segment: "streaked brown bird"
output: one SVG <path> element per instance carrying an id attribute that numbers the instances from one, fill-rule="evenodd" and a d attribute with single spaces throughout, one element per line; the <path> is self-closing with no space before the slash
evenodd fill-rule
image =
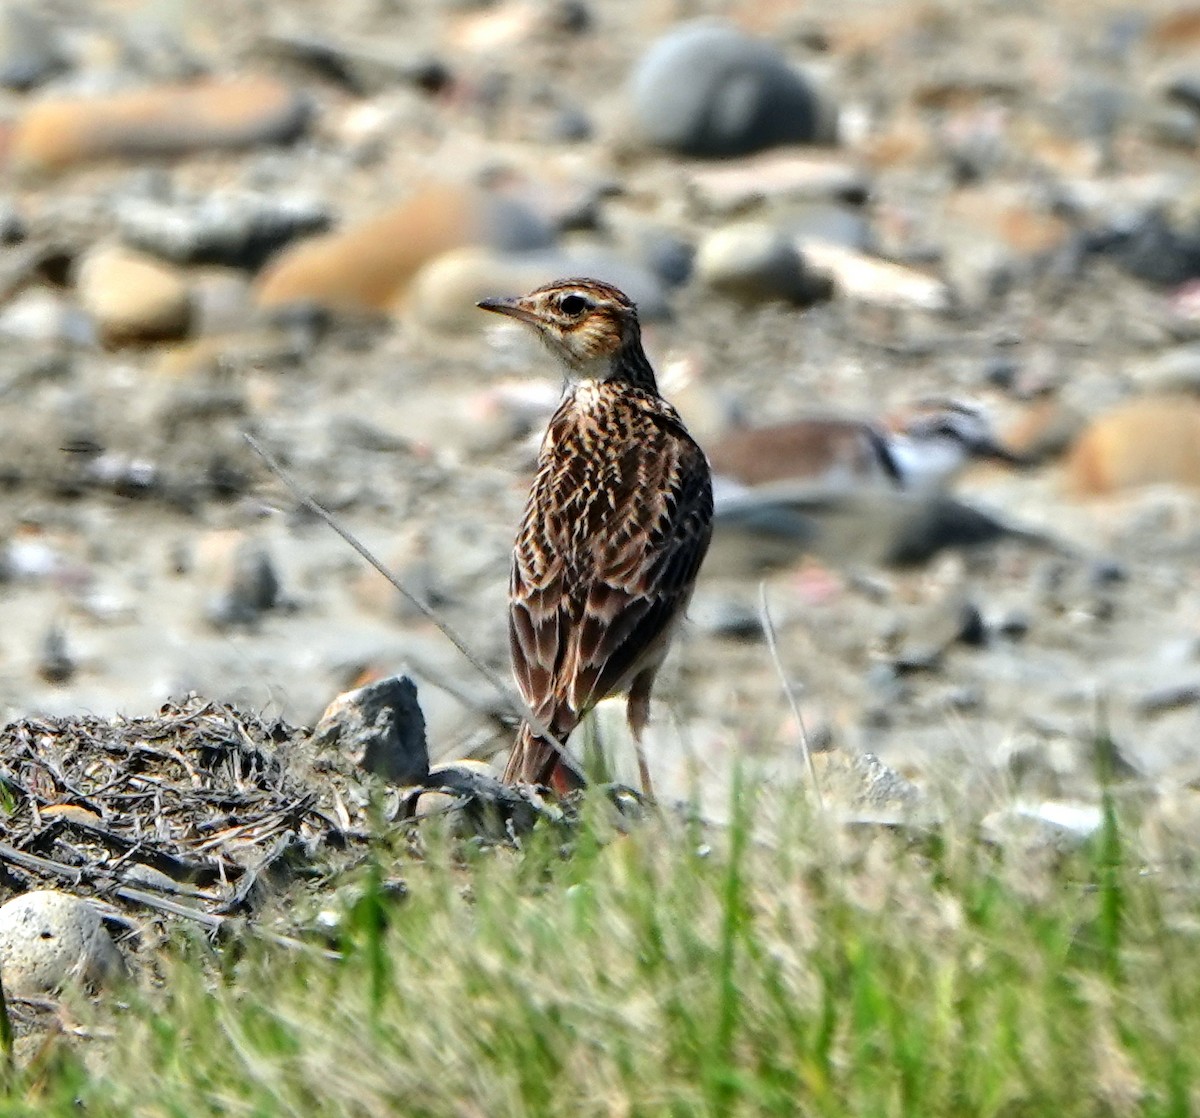
<path id="1" fill-rule="evenodd" d="M 518 299 L 485 299 L 478 306 L 529 324 L 565 365 L 573 382 L 552 418 L 540 450 L 535 478 L 514 547 L 510 584 L 509 635 L 515 675 L 524 700 L 539 725 L 521 724 L 504 780 L 547 784 L 561 793 L 581 785 L 579 770 L 543 735 L 548 731 L 561 745 L 593 706 L 612 694 L 628 692 L 627 716 L 637 747 L 643 791 L 653 793 L 641 742 L 655 677 L 688 604 L 710 540 L 713 504 L 708 461 L 674 408 L 660 395 L 652 368 L 643 350 L 636 308 L 625 293 L 592 279 L 567 279 L 548 284 Z"/>

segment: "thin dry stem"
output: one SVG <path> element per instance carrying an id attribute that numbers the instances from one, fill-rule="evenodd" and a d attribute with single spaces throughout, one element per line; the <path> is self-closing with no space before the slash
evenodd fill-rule
<path id="1" fill-rule="evenodd" d="M 760 621 L 772 660 L 774 664 L 783 690 L 798 726 L 800 747 L 818 805 L 823 812 L 825 804 L 812 757 L 808 734 L 805 723 L 792 687 L 781 661 L 775 629 L 770 614 L 767 597 L 765 581 L 760 581 L 759 587 L 760 605 Z"/>
<path id="2" fill-rule="evenodd" d="M 516 716 L 525 720 L 539 737 L 548 742 L 568 764 L 573 763 L 563 745 L 533 713 L 473 651 L 453 627 L 416 595 L 334 516 L 305 491 L 249 433 L 242 434 L 251 448 L 283 483 L 297 500 L 322 520 L 434 625 L 481 676 L 493 687 Z"/>

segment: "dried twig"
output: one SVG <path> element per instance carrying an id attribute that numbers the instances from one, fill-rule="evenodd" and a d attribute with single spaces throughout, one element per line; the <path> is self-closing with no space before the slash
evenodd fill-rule
<path id="1" fill-rule="evenodd" d="M 471 649 L 457 631 L 410 589 L 392 572 L 333 515 L 308 494 L 249 433 L 243 433 L 246 442 L 300 503 L 321 519 L 441 632 L 477 672 L 494 688 L 514 714 L 521 718 L 569 764 L 575 766 L 562 743 L 551 733 L 549 729 Z"/>
<path id="2" fill-rule="evenodd" d="M 769 650 L 783 690 L 798 726 L 800 746 L 817 803 L 822 811 L 825 807 L 824 800 L 813 761 L 807 729 L 792 687 L 781 661 L 776 634 L 769 610 L 765 581 L 760 581 L 759 587 L 760 607 L 760 621 Z"/>

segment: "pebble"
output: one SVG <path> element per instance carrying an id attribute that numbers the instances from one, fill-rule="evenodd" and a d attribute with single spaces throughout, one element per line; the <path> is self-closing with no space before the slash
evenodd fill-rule
<path id="1" fill-rule="evenodd" d="M 769 42 L 748 36 L 730 25 L 705 20 L 677 26 L 651 45 L 634 69 L 628 86 L 635 121 L 646 139 L 656 146 L 684 154 L 705 157 L 739 156 L 788 143 L 812 143 L 819 138 L 822 110 L 812 84 Z"/>
<path id="2" fill-rule="evenodd" d="M 1200 275 L 1200 231 L 1181 228 L 1160 209 L 1155 208 L 1141 215 L 1129 228 L 1121 230 L 1106 247 L 1108 255 L 1125 271 L 1132 276 L 1158 286 L 1178 286 Z"/>
<path id="3" fill-rule="evenodd" d="M 42 639 L 38 657 L 37 673 L 42 679 L 54 685 L 61 685 L 69 682 L 76 672 L 76 663 L 70 653 L 65 631 L 60 625 L 55 624 L 48 629 Z"/>
<path id="4" fill-rule="evenodd" d="M 911 635 L 895 658 L 894 665 L 899 673 L 934 670 L 939 666 L 946 651 L 956 643 L 978 646 L 985 642 L 986 632 L 979 608 L 955 593 L 945 599 L 937 601 L 919 612 L 908 624 Z"/>
<path id="5" fill-rule="evenodd" d="M 1173 393 L 1177 392 L 1200 393 L 1200 344 L 1193 343 L 1164 351 L 1149 359 L 1136 365 L 1131 371 L 1132 376 L 1145 393 Z"/>
<path id="6" fill-rule="evenodd" d="M 687 620 L 700 632 L 727 639 L 758 643 L 764 639 L 762 620 L 758 609 L 746 602 L 729 594 L 707 591 L 698 593 L 689 607 Z"/>
<path id="7" fill-rule="evenodd" d="M 271 194 L 224 190 L 197 198 L 164 201 L 134 197 L 121 200 L 115 209 L 118 232 L 127 244 L 180 264 L 217 264 L 257 271 L 268 258 L 295 239 L 327 230 L 333 217 L 326 202 L 308 195 Z"/>
<path id="8" fill-rule="evenodd" d="M 827 277 L 837 295 L 879 306 L 941 312 L 951 307 L 951 291 L 943 281 L 902 265 L 876 258 L 844 246 L 820 241 L 807 241 L 802 244 L 805 263 L 815 275 Z"/>
<path id="9" fill-rule="evenodd" d="M 294 141 L 307 127 L 313 111 L 307 96 L 271 78 L 257 77 L 164 86 L 101 97 L 37 101 L 31 104 L 17 121 L 10 140 L 9 159 L 16 172 L 51 173 L 96 160 L 176 157 L 207 150 L 231 150 Z"/>
<path id="10" fill-rule="evenodd" d="M 427 187 L 383 213 L 338 232 L 301 242 L 286 250 L 269 265 L 258 282 L 257 298 L 260 305 L 271 306 L 310 301 L 338 310 L 388 312 L 396 309 L 413 279 L 426 263 L 453 249 L 469 245 L 480 245 L 503 251 L 529 250 L 544 247 L 552 236 L 543 222 L 525 206 L 515 200 L 475 189 L 446 185 Z"/>
<path id="11" fill-rule="evenodd" d="M 281 598 L 281 584 L 274 564 L 264 543 L 235 530 L 219 530 L 209 533 L 199 541 L 196 551 L 197 574 L 204 585 L 212 588 L 204 606 L 205 617 L 214 625 L 219 627 L 252 625 L 265 612 L 277 606 Z"/>
<path id="12" fill-rule="evenodd" d="M 62 343 L 78 346 L 91 346 L 97 341 L 97 331 L 92 319 L 63 296 L 43 288 L 28 288 L 0 308 L 0 337 L 35 343 Z"/>
<path id="13" fill-rule="evenodd" d="M 800 155 L 773 152 L 738 161 L 730 166 L 701 166 L 688 169 L 686 188 L 691 199 L 703 209 L 716 214 L 739 212 L 764 202 L 773 205 L 824 202 L 843 202 L 861 204 L 869 195 L 869 180 L 866 174 L 850 160 L 834 155 Z"/>
<path id="14" fill-rule="evenodd" d="M 68 60 L 59 40 L 59 34 L 54 22 L 33 3 L 22 4 L 12 3 L 0 10 L 0 87 L 20 92 L 28 91 L 44 83 L 68 68 Z"/>
<path id="15" fill-rule="evenodd" d="M 0 907 L 0 962 L 5 992 L 9 996 L 39 996 L 55 993 L 72 981 L 95 985 L 118 979 L 125 974 L 124 962 L 95 908 L 84 899 L 54 890 L 36 890 L 13 898 Z"/>
<path id="16" fill-rule="evenodd" d="M 187 333 L 191 319 L 191 302 L 189 290 L 183 275 L 170 265 L 121 246 L 104 244 L 91 248 L 78 263 L 76 288 L 80 306 L 93 319 L 99 339 L 106 345 L 140 344 L 178 338 Z"/>
<path id="17" fill-rule="evenodd" d="M 816 302 L 827 289 L 806 269 L 804 259 L 791 239 L 770 225 L 763 223 L 740 223 L 715 230 L 701 242 L 695 260 L 696 277 L 713 290 L 749 302 L 780 300 L 801 304 Z"/>
<path id="18" fill-rule="evenodd" d="M 1132 487 L 1162 482 L 1200 487 L 1200 400 L 1193 397 L 1162 395 L 1135 398 L 1117 406 L 1092 421 L 1076 441 L 1066 461 L 1067 487 L 1077 495 L 1100 495 Z"/>
<path id="19" fill-rule="evenodd" d="M 1056 801 L 1042 801 L 1034 803 L 1019 802 L 1010 807 L 998 810 L 985 817 L 981 825 L 983 834 L 992 841 L 1009 847 L 1015 844 L 1052 847 L 1058 849 L 1078 849 L 1099 830 L 1103 823 L 1103 814 L 1099 805 Z"/>
<path id="20" fill-rule="evenodd" d="M 350 757 L 359 767 L 392 783 L 407 785 L 423 783 L 429 774 L 429 760 L 426 743 L 425 719 L 418 701 L 416 684 L 407 676 L 392 676 L 339 695 L 324 711 L 313 734 L 313 744 L 320 749 L 336 749 Z"/>

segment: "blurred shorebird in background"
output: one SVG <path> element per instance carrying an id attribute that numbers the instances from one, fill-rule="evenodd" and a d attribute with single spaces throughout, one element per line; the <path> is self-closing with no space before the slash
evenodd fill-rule
<path id="1" fill-rule="evenodd" d="M 542 733 L 563 743 L 591 708 L 611 694 L 628 692 L 627 717 L 636 743 L 643 791 L 653 793 L 641 742 L 655 677 L 689 601 L 709 543 L 714 509 L 708 462 L 675 409 L 662 397 L 642 344 L 636 307 L 620 290 L 595 280 L 571 279 L 551 283 L 517 299 L 484 299 L 478 306 L 530 325 L 565 366 L 572 383 L 551 419 L 539 453 L 536 474 L 514 547 L 510 580 L 509 634 L 514 670 L 521 694 L 539 726 L 521 723 L 504 780 L 547 784 L 561 793 L 582 784 L 580 772 Z"/>
<path id="2" fill-rule="evenodd" d="M 972 463 L 986 460 L 1020 467 L 1025 461 L 1002 444 L 982 410 L 960 401 L 938 399 L 922 403 L 902 417 L 894 428 L 869 421 L 832 416 L 803 418 L 768 426 L 735 430 L 710 447 L 716 502 L 714 551 L 710 572 L 746 575 L 788 563 L 806 553 L 857 563 L 921 561 L 942 547 L 986 542 L 1012 531 L 997 520 L 950 497 L 951 483 Z"/>

